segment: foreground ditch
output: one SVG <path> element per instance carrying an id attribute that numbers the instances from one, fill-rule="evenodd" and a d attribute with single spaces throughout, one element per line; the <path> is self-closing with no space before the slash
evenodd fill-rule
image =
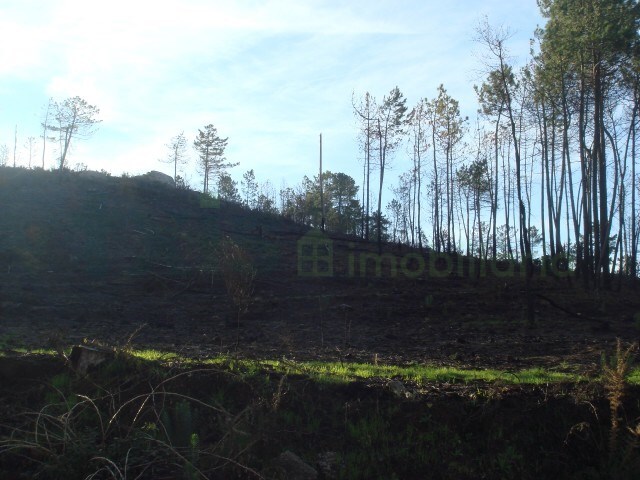
<path id="1" fill-rule="evenodd" d="M 0 471 L 8 478 L 190 478 L 349 479 L 476 478 L 635 478 L 640 462 L 637 425 L 640 414 L 640 391 L 637 386 L 625 385 L 616 409 L 612 409 L 611 390 L 600 381 L 530 385 L 499 382 L 436 382 L 420 385 L 392 378 L 372 377 L 364 380 L 334 381 L 290 371 L 275 371 L 259 363 L 228 361 L 212 364 L 148 361 L 121 352 L 111 360 L 80 377 L 55 356 L 4 356 L 0 360 Z"/>

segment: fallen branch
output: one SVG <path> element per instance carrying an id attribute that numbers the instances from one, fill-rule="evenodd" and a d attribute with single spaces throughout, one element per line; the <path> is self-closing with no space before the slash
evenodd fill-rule
<path id="1" fill-rule="evenodd" d="M 568 309 L 560 305 L 553 300 L 546 296 L 538 293 L 536 296 L 541 299 L 549 303 L 553 307 L 575 318 L 597 323 L 599 324 L 601 328 L 606 329 L 610 328 L 610 323 L 608 319 L 597 318 L 585 315 L 579 312 L 575 312 Z"/>

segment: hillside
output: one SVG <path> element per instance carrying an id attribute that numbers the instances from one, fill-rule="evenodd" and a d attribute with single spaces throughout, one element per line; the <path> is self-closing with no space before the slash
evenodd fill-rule
<path id="1" fill-rule="evenodd" d="M 536 325 L 524 324 L 522 281 L 518 270 L 477 275 L 466 259 L 424 256 L 394 245 L 386 246 L 379 273 L 375 268 L 375 246 L 348 238 L 330 238 L 333 272 L 313 272 L 314 263 L 325 251 L 312 249 L 317 237 L 305 237 L 306 229 L 283 219 L 245 210 L 237 205 L 205 203 L 197 192 L 179 191 L 135 178 L 85 177 L 75 173 L 57 173 L 5 168 L 0 169 L 0 288 L 1 313 L 0 334 L 5 343 L 37 347 L 60 341 L 67 345 L 88 338 L 116 344 L 125 342 L 131 333 L 145 324 L 133 341 L 142 346 L 167 349 L 198 356 L 235 350 L 237 330 L 235 307 L 230 303 L 218 265 L 220 240 L 228 236 L 247 252 L 257 273 L 249 311 L 240 318 L 239 349 L 247 357 L 346 358 L 403 363 L 428 361 L 454 365 L 497 366 L 543 365 L 588 368 L 597 365 L 602 350 L 611 348 L 617 336 L 629 342 L 637 339 L 640 300 L 623 285 L 622 291 L 593 294 L 572 285 L 570 279 L 541 274 L 533 282 L 538 295 Z M 366 275 L 361 272 L 363 258 L 367 266 Z"/>
<path id="2" fill-rule="evenodd" d="M 585 292 L 566 276 L 539 272 L 533 280 L 536 302 L 536 324 L 525 323 L 523 281 L 516 265 L 484 266 L 465 258 L 418 251 L 387 244 L 379 257 L 376 246 L 353 238 L 322 235 L 285 220 L 143 180 L 0 168 L 0 475 L 4 478 L 174 478 L 349 479 L 426 478 L 494 479 L 581 478 L 637 478 L 638 465 L 638 372 L 619 350 L 615 370 L 603 370 L 602 354 L 611 360 L 617 337 L 627 344 L 638 339 L 640 300 L 626 282 L 615 292 Z M 256 274 L 247 310 L 239 318 L 224 281 L 233 272 L 245 272 L 248 262 Z M 83 341 L 106 346 L 111 359 L 84 373 L 76 369 L 70 347 Z"/>

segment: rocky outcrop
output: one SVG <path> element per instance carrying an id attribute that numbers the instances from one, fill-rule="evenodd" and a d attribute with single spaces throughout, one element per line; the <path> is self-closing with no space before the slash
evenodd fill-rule
<path id="1" fill-rule="evenodd" d="M 158 171 L 150 171 L 145 174 L 137 176 L 135 178 L 150 182 L 156 183 L 160 183 L 169 186 L 174 187 L 175 185 L 174 179 L 170 176 Z"/>

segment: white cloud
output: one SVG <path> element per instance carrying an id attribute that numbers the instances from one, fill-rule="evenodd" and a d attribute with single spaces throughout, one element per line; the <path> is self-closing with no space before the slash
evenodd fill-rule
<path id="1" fill-rule="evenodd" d="M 380 98 L 397 84 L 412 104 L 422 97 L 433 97 L 440 82 L 472 112 L 476 107 L 470 78 L 474 65 L 472 31 L 482 13 L 517 19 L 516 29 L 524 29 L 524 36 L 516 38 L 519 53 L 535 25 L 535 0 L 526 8 L 496 0 L 482 0 L 473 4 L 462 0 L 450 2 L 449 6 L 429 1 L 256 1 L 228 2 L 204 0 L 147 2 L 116 0 L 108 2 L 65 0 L 46 2 L 23 0 L 9 8 L 0 2 L 0 42 L 13 47 L 0 50 L 0 137 L 9 135 L 21 112 L 4 110 L 15 83 L 30 79 L 30 99 L 37 84 L 44 104 L 48 96 L 59 98 L 78 95 L 100 108 L 103 122 L 97 134 L 72 153 L 82 160 L 113 171 L 159 169 L 156 160 L 168 138 L 183 130 L 190 140 L 201 126 L 214 122 L 222 135 L 230 137 L 229 159 L 242 162 L 240 169 L 254 168 L 267 174 L 292 175 L 297 182 L 303 173 L 313 174 L 308 165 L 317 155 L 317 133 L 327 133 L 327 159 L 332 169 L 358 172 L 356 136 L 350 102 L 353 90 L 357 95 L 367 90 Z M 30 111 L 32 126 L 21 126 L 20 132 L 38 128 Z M 20 93 L 11 100 L 17 105 Z"/>

